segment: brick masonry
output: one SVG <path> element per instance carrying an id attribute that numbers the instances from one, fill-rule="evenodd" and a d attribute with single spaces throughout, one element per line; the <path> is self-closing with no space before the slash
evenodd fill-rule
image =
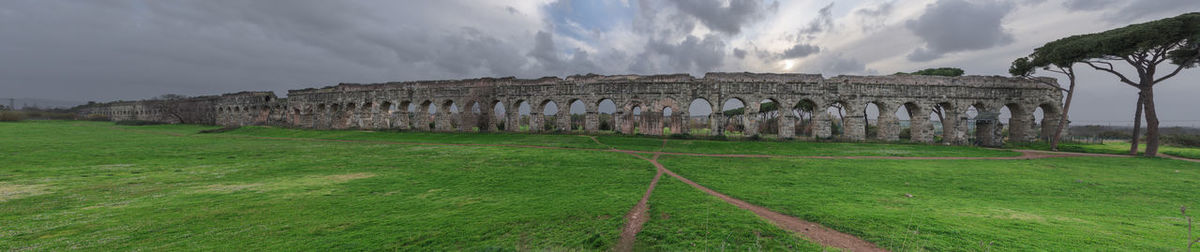
<path id="1" fill-rule="evenodd" d="M 264 125 L 319 129 L 396 129 L 430 131 L 497 131 L 501 125 L 542 125 L 548 119 L 541 112 L 553 102 L 559 109 L 549 130 L 564 131 L 573 128 L 568 108 L 578 100 L 587 110 L 578 126 L 591 133 L 600 129 L 599 105 L 608 99 L 617 107 L 610 123 L 617 131 L 661 136 L 664 126 L 675 132 L 688 132 L 687 114 L 694 100 L 703 99 L 713 112 L 707 120 L 710 135 L 725 134 L 727 124 L 741 124 L 745 135 L 758 135 L 758 124 L 769 122 L 757 116 L 724 116 L 721 110 L 725 103 L 735 99 L 744 102 L 746 115 L 759 113 L 761 101 L 775 101 L 786 109 L 802 104 L 812 104 L 810 137 L 819 139 L 834 138 L 850 141 L 869 140 L 865 127 L 867 104 L 874 104 L 879 110 L 876 141 L 899 141 L 901 127 L 895 113 L 903 106 L 910 114 L 911 141 L 934 143 L 935 129 L 931 115 L 935 108 L 942 109 L 943 142 L 947 144 L 997 146 L 1002 144 L 1001 124 L 1008 124 L 1008 141 L 1028 142 L 1053 132 L 1053 126 L 1035 129 L 1036 125 L 1056 125 L 1060 117 L 1062 94 L 1057 88 L 1030 80 L 993 76 L 940 77 L 936 76 L 841 76 L 825 78 L 820 75 L 805 74 L 709 73 L 700 79 L 685 74 L 641 76 L 637 75 L 574 75 L 564 79 L 552 77 L 537 79 L 489 78 L 458 80 L 399 82 L 373 84 L 341 84 L 329 87 L 289 90 L 287 98 L 278 98 L 271 92 L 246 92 L 172 100 L 123 101 L 85 105 L 75 108 L 80 116 L 104 115 L 113 120 L 149 120 L 176 123 L 216 124 L 225 126 Z M 795 138 L 797 115 L 785 109 L 772 123 L 778 123 L 777 135 L 782 138 Z M 844 111 L 843 135 L 833 136 L 833 117 L 823 111 L 832 106 L 840 106 Z M 994 120 L 1002 107 L 1007 107 L 1013 116 L 1007 123 Z M 1045 118 L 1035 125 L 1033 111 L 1041 108 Z M 522 117 L 518 111 L 522 103 L 530 107 L 530 116 Z M 505 115 L 493 115 L 494 106 L 503 106 Z M 977 118 L 969 118 L 967 111 L 973 106 L 978 112 Z M 968 137 L 968 123 L 975 123 L 974 137 Z M 544 127 L 527 127 L 529 131 L 545 131 Z M 503 127 L 508 131 L 519 131 L 523 127 Z M 662 113 L 669 108 L 670 116 Z"/>

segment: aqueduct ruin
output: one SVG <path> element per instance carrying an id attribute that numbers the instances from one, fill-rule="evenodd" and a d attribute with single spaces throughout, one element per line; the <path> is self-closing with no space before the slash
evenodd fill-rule
<path id="1" fill-rule="evenodd" d="M 726 134 L 731 125 L 739 125 L 743 135 L 769 134 L 784 138 L 800 136 L 826 139 L 899 141 L 903 127 L 912 142 L 933 143 L 937 137 L 947 144 L 996 146 L 1005 141 L 1029 142 L 1051 134 L 1055 127 L 1038 125 L 1056 125 L 1060 117 L 1062 95 L 1057 87 L 1030 80 L 992 76 L 945 77 L 904 75 L 882 76 L 840 76 L 828 78 L 811 74 L 708 73 L 701 79 L 686 74 L 642 76 L 634 75 L 575 75 L 564 79 L 552 77 L 537 79 L 489 78 L 458 80 L 398 82 L 375 84 L 341 84 L 329 87 L 289 90 L 286 98 L 279 98 L 270 92 L 248 92 L 170 100 L 122 101 L 84 105 L 75 109 L 80 116 L 102 116 L 115 120 L 147 120 L 176 123 L 216 124 L 225 126 L 264 125 L 319 129 L 393 129 L 431 131 L 600 131 L 603 125 L 625 134 L 663 135 L 665 130 L 720 135 Z M 688 114 L 692 106 L 705 106 L 711 113 L 698 124 Z M 745 104 L 740 115 L 725 115 L 727 104 Z M 1007 121 L 996 120 L 1000 110 L 1008 110 L 1012 117 Z M 868 116 L 868 107 L 876 108 L 878 116 L 872 123 Z M 765 110 L 780 111 L 772 116 L 754 116 Z M 1035 119 L 1034 110 L 1041 110 L 1044 115 L 1040 122 Z M 549 107 L 558 111 L 552 116 L 543 114 Z M 903 114 L 909 118 L 907 126 L 900 124 Z M 571 110 L 584 112 L 572 119 Z M 611 111 L 602 111 L 601 106 L 607 103 Z M 761 128 L 771 128 L 772 132 L 758 132 Z"/>

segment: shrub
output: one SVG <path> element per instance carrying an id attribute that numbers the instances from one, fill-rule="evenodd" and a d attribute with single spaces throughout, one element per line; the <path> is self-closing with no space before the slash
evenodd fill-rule
<path id="1" fill-rule="evenodd" d="M 161 122 L 152 121 L 140 120 L 123 120 L 121 121 L 117 121 L 116 123 L 117 125 L 132 126 L 137 126 L 156 125 L 165 124 Z"/>
<path id="2" fill-rule="evenodd" d="M 0 111 L 0 122 L 14 122 L 21 121 L 25 119 L 25 117 L 24 113 L 17 111 Z"/>
<path id="3" fill-rule="evenodd" d="M 1164 136 L 1164 142 L 1170 145 L 1178 146 L 1183 147 L 1200 147 L 1200 135 L 1171 134 Z"/>
<path id="4" fill-rule="evenodd" d="M 85 120 L 92 121 L 112 121 L 110 120 L 112 119 L 105 115 L 101 114 L 90 114 L 85 117 Z"/>
<path id="5" fill-rule="evenodd" d="M 911 139 L 911 128 L 903 128 L 899 133 L 899 138 L 902 139 Z"/>
<path id="6" fill-rule="evenodd" d="M 238 129 L 241 126 L 228 126 L 216 129 L 202 130 L 198 132 L 204 134 L 211 133 L 221 133 Z"/>
<path id="7" fill-rule="evenodd" d="M 669 138 L 674 139 L 691 139 L 692 137 L 690 134 L 686 133 L 677 133 L 675 134 L 671 134 L 670 133 Z"/>
<path id="8" fill-rule="evenodd" d="M 1103 131 L 1097 134 L 1098 137 L 1104 139 L 1131 139 L 1131 133 L 1126 131 L 1116 131 L 1110 130 L 1108 131 Z"/>

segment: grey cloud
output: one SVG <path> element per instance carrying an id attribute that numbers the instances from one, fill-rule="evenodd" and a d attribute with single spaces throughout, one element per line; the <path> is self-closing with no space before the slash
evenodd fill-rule
<path id="1" fill-rule="evenodd" d="M 531 62 L 525 55 L 535 36 L 524 29 L 504 22 L 527 23 L 501 6 L 470 8 L 483 5 L 463 1 L 409 2 L 334 2 L 315 0 L 283 1 L 135 1 L 129 0 L 89 1 L 16 0 L 0 5 L 0 36 L 6 39 L 0 50 L 0 90 L 11 96 L 53 96 L 61 99 L 98 100 L 146 98 L 166 93 L 198 95 L 247 90 L 282 90 L 327 85 L 340 82 L 369 82 L 513 75 L 529 77 Z M 572 59 L 566 65 L 585 60 L 586 56 Z M 452 12 L 462 14 L 451 18 L 443 14 Z"/>
<path id="2" fill-rule="evenodd" d="M 743 59 L 747 56 L 748 52 L 747 51 L 742 49 L 734 48 L 733 51 L 733 55 L 739 59 Z"/>
<path id="3" fill-rule="evenodd" d="M 1088 11 L 1099 10 L 1111 5 L 1115 4 L 1120 2 L 1122 0 L 1067 0 L 1061 4 L 1065 7 L 1070 10 L 1079 11 Z"/>
<path id="4" fill-rule="evenodd" d="M 939 0 L 938 2 L 928 5 L 924 14 L 917 18 L 906 23 L 907 28 L 924 41 L 926 45 L 913 51 L 907 58 L 912 61 L 922 62 L 937 59 L 948 53 L 986 49 L 997 46 L 1009 44 L 1013 41 L 1013 36 L 1006 31 L 1002 24 L 1002 19 L 1015 9 L 1012 4 L 1007 2 L 983 2 L 975 3 L 962 0 Z"/>
<path id="5" fill-rule="evenodd" d="M 867 68 L 863 62 L 853 58 L 845 56 L 839 53 L 826 53 L 807 62 L 801 68 L 808 72 L 819 73 L 827 75 L 858 74 L 873 74 L 877 72 Z"/>
<path id="6" fill-rule="evenodd" d="M 856 13 L 862 21 L 863 26 L 861 27 L 864 32 L 876 29 L 883 27 L 887 19 L 891 16 L 894 6 L 894 2 L 888 1 L 890 2 L 884 2 L 876 6 L 860 9 L 854 12 Z"/>
<path id="7" fill-rule="evenodd" d="M 721 0 L 671 0 L 681 11 L 690 15 L 698 19 L 706 26 L 714 30 L 729 34 L 737 34 L 741 32 L 742 27 L 752 22 L 759 20 L 767 14 L 777 12 L 779 2 L 774 2 L 766 6 L 761 0 L 728 0 L 728 6 Z"/>
<path id="8" fill-rule="evenodd" d="M 589 54 L 585 51 L 580 49 L 576 49 L 569 58 L 560 54 L 554 43 L 552 34 L 540 30 L 535 36 L 534 47 L 528 55 L 534 58 L 540 69 L 531 69 L 534 71 L 541 72 L 545 75 L 564 76 L 573 74 L 592 73 L 597 72 L 598 68 L 594 62 L 589 58 Z"/>
<path id="9" fill-rule="evenodd" d="M 694 74 L 699 74 L 716 69 L 722 65 L 725 55 L 725 44 L 722 39 L 714 35 L 709 35 L 702 39 L 694 36 L 688 36 L 682 41 L 677 44 L 654 40 L 649 41 L 646 46 L 646 51 L 639 55 L 630 70 L 639 73 L 658 73 L 684 71 Z"/>
<path id="10" fill-rule="evenodd" d="M 1138 21 L 1140 19 L 1149 17 L 1156 18 L 1164 18 L 1178 15 L 1190 12 L 1200 11 L 1200 1 L 1194 0 L 1135 0 L 1129 2 L 1123 6 L 1112 11 L 1105 15 L 1106 19 L 1114 23 L 1128 23 Z"/>
<path id="11" fill-rule="evenodd" d="M 804 27 L 798 33 L 797 39 L 804 38 L 813 39 L 815 35 L 832 29 L 833 25 L 832 8 L 835 4 L 832 2 L 818 10 L 818 16 L 812 20 Z"/>
<path id="12" fill-rule="evenodd" d="M 797 44 L 790 48 L 786 50 L 781 54 L 781 58 L 790 59 L 807 57 L 808 56 L 820 52 L 821 48 L 817 46 L 806 44 L 800 43 L 802 44 Z"/>

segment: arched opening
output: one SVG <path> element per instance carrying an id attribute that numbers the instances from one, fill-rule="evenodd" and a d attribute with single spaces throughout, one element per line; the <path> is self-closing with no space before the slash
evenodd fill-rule
<path id="1" fill-rule="evenodd" d="M 728 136 L 741 136 L 745 130 L 745 126 L 744 122 L 745 118 L 745 102 L 738 98 L 731 98 L 723 102 L 722 111 L 723 118 L 721 119 L 726 123 L 722 129 L 722 134 Z"/>
<path id="2" fill-rule="evenodd" d="M 556 130 L 554 125 L 558 125 L 557 116 L 559 111 L 558 104 L 551 100 L 546 100 L 541 103 L 540 125 L 537 125 L 541 130 L 550 131 Z"/>
<path id="3" fill-rule="evenodd" d="M 846 115 L 846 105 L 842 102 L 839 101 L 831 104 L 824 110 L 827 115 L 830 127 L 830 137 L 835 138 L 840 138 L 845 135 Z"/>
<path id="4" fill-rule="evenodd" d="M 602 99 L 597 103 L 598 119 L 598 129 L 601 131 L 613 132 L 618 128 L 616 124 L 616 107 L 615 102 L 610 99 Z"/>
<path id="5" fill-rule="evenodd" d="M 463 120 L 467 120 L 462 124 L 470 125 L 469 131 L 477 132 L 482 131 L 488 130 L 488 117 L 484 115 L 483 108 L 480 101 L 470 101 L 467 109 L 470 113 L 464 113 Z"/>
<path id="6" fill-rule="evenodd" d="M 522 100 L 517 103 L 516 111 L 518 112 L 518 116 L 517 120 L 515 124 L 517 131 L 531 131 L 531 115 L 532 109 L 528 102 Z"/>
<path id="7" fill-rule="evenodd" d="M 488 123 L 488 127 L 491 129 L 500 131 L 507 130 L 506 125 L 508 116 L 507 112 L 507 108 L 503 102 L 495 99 L 492 103 L 492 121 Z"/>
<path id="8" fill-rule="evenodd" d="M 661 116 L 663 122 L 662 135 L 669 135 L 679 128 L 677 127 L 673 128 L 674 122 L 673 118 L 674 112 L 671 107 L 664 107 L 662 111 Z"/>
<path id="9" fill-rule="evenodd" d="M 913 111 L 918 110 L 917 104 L 910 102 L 903 104 L 897 108 L 893 115 L 894 115 L 897 121 L 898 138 L 902 140 L 911 140 L 916 141 L 920 139 L 914 139 L 913 124 L 914 116 Z M 932 127 L 932 122 L 929 126 Z"/>
<path id="10" fill-rule="evenodd" d="M 640 128 L 642 120 L 641 121 L 642 111 L 642 107 L 639 105 L 633 105 L 631 112 L 630 118 L 628 121 L 630 125 L 631 131 L 630 129 L 631 134 L 641 134 Z"/>
<path id="11" fill-rule="evenodd" d="M 461 123 L 458 119 L 461 111 L 457 104 L 452 100 L 448 100 L 443 102 L 442 106 L 439 111 L 443 111 L 439 116 L 435 116 L 441 118 L 437 122 L 440 130 L 455 130 L 460 128 Z"/>
<path id="12" fill-rule="evenodd" d="M 415 128 L 426 130 L 430 130 L 435 129 L 434 115 L 437 111 L 437 107 L 435 105 L 432 101 L 425 101 L 417 108 L 420 110 L 415 113 L 413 123 Z"/>
<path id="13" fill-rule="evenodd" d="M 881 107 L 877 102 L 870 102 L 865 105 L 864 109 L 863 120 L 864 124 L 863 126 L 866 139 L 879 139 L 881 134 L 882 126 L 879 119 L 880 119 Z"/>
<path id="14" fill-rule="evenodd" d="M 949 140 L 952 140 L 951 133 L 956 131 L 955 126 L 957 119 L 951 117 L 953 111 L 955 111 L 955 107 L 949 102 L 943 102 L 934 105 L 930 112 L 930 117 L 931 125 L 933 128 L 933 137 L 934 142 L 950 143 Z"/>
<path id="15" fill-rule="evenodd" d="M 669 135 L 673 133 L 680 133 L 682 129 L 683 118 L 679 116 L 682 109 L 673 98 L 665 97 L 654 102 L 653 106 L 646 107 L 648 114 L 641 119 L 646 120 L 646 129 L 642 132 L 652 135 Z"/>
<path id="16" fill-rule="evenodd" d="M 808 99 L 803 99 L 791 108 L 794 117 L 796 118 L 795 125 L 793 129 L 796 136 L 813 136 L 813 128 L 814 124 L 813 122 L 814 110 L 816 107 L 816 103 Z"/>
<path id="17" fill-rule="evenodd" d="M 1003 142 L 1019 141 L 1014 137 L 1022 137 L 1023 132 L 1013 132 L 1016 130 L 1022 130 L 1018 127 L 1014 127 L 1020 119 L 1016 117 L 1016 112 L 1020 112 L 1020 108 L 1015 104 L 1007 104 L 1002 106 L 997 117 L 996 127 L 1000 127 L 1000 137 Z"/>
<path id="18" fill-rule="evenodd" d="M 356 104 L 352 103 L 347 103 L 345 112 L 341 118 L 341 121 L 344 122 L 347 128 L 360 128 L 361 126 L 358 120 L 358 116 L 355 112 L 356 108 Z"/>
<path id="19" fill-rule="evenodd" d="M 568 110 L 570 117 L 570 121 L 569 128 L 574 131 L 581 131 L 585 130 L 586 118 L 586 106 L 580 99 L 576 99 L 570 102 Z"/>
<path id="20" fill-rule="evenodd" d="M 688 133 L 694 135 L 712 135 L 711 118 L 713 107 L 711 103 L 707 99 L 701 98 L 697 98 L 692 100 L 688 108 L 688 114 L 685 120 L 688 129 L 690 129 Z"/>
<path id="21" fill-rule="evenodd" d="M 780 125 L 780 103 L 774 99 L 769 98 L 760 101 L 759 108 L 756 115 L 754 115 L 754 119 L 758 122 L 757 126 L 759 127 L 758 133 L 764 135 L 779 135 Z"/>
<path id="22" fill-rule="evenodd" d="M 1061 115 L 1054 105 L 1046 103 L 1039 106 L 1037 108 L 1034 112 L 1034 122 L 1038 122 L 1034 127 L 1038 133 L 1038 139 L 1045 141 L 1049 141 L 1053 136 L 1055 130 L 1057 130 L 1058 124 L 1061 120 Z"/>

